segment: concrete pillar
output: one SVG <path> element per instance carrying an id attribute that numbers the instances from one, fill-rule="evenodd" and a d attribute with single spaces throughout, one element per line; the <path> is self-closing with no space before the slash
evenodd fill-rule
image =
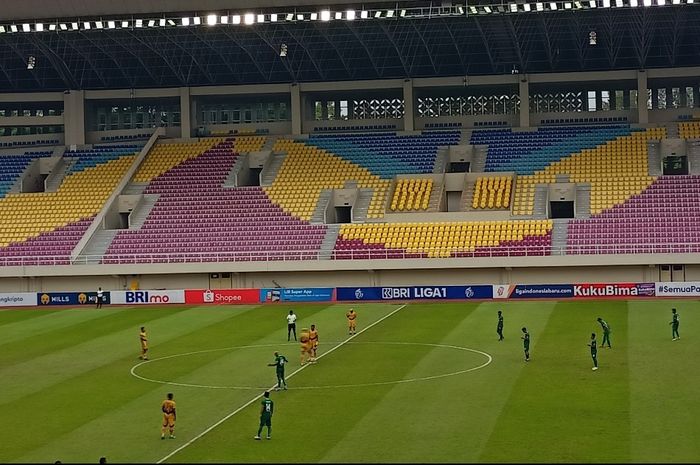
<path id="1" fill-rule="evenodd" d="M 85 127 L 85 96 L 84 91 L 71 90 L 64 92 L 64 129 L 65 145 L 84 145 L 86 140 Z"/>
<path id="2" fill-rule="evenodd" d="M 415 107 L 413 87 L 413 82 L 409 79 L 405 79 L 403 85 L 404 113 L 404 131 L 413 131 L 415 128 L 415 118 L 414 111 Z"/>
<path id="3" fill-rule="evenodd" d="M 291 107 L 292 135 L 302 135 L 303 110 L 300 88 L 298 84 L 291 84 L 290 90 L 291 96 Z"/>
<path id="4" fill-rule="evenodd" d="M 180 99 L 181 138 L 190 138 L 192 135 L 193 121 L 192 116 L 193 118 L 190 96 L 190 91 L 189 87 L 182 87 L 179 89 Z"/>
<path id="5" fill-rule="evenodd" d="M 648 119 L 647 98 L 648 93 L 647 84 L 647 77 L 646 72 L 643 70 L 637 72 L 637 96 L 638 124 L 648 124 L 649 117 Z"/>
<path id="6" fill-rule="evenodd" d="M 530 103 L 529 86 L 529 82 L 525 76 L 519 76 L 519 92 L 520 102 L 519 123 L 519 127 L 525 128 L 530 126 Z"/>

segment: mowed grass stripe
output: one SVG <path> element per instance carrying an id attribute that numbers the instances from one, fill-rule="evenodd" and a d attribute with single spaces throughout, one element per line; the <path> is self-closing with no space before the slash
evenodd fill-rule
<path id="1" fill-rule="evenodd" d="M 61 310 L 53 309 L 53 310 L 46 308 L 35 308 L 7 307 L 5 308 L 0 308 L 0 329 L 4 325 L 22 321 L 27 321 L 32 319 L 59 312 Z"/>
<path id="2" fill-rule="evenodd" d="M 123 310 L 87 310 L 83 308 L 63 311 L 46 315 L 41 318 L 37 318 L 0 327 L 0 367 L 7 367 L 19 360 L 23 362 L 59 351 L 86 342 L 114 331 L 118 328 L 132 327 L 135 319 L 128 319 L 123 316 Z M 162 312 L 152 312 L 149 316 L 162 316 Z"/>
<path id="3" fill-rule="evenodd" d="M 522 371 L 499 418 L 480 460 L 490 462 L 628 462 L 630 455 L 629 430 L 630 417 L 629 398 L 629 373 L 627 361 L 627 303 L 623 301 L 601 302 L 562 302 L 557 305 L 542 333 L 532 331 L 531 361 Z M 613 349 L 599 349 L 599 371 L 593 371 L 588 343 L 592 332 L 596 332 L 602 342 L 600 325 L 595 321 L 598 316 L 602 317 L 611 325 Z"/>
<path id="4" fill-rule="evenodd" d="M 325 462 L 359 461 L 402 462 L 471 462 L 476 461 L 523 366 L 521 345 L 517 339 L 516 327 L 522 316 L 526 315 L 534 330 L 545 325 L 554 303 L 520 303 L 517 311 L 511 311 L 507 303 L 457 304 L 423 304 L 416 310 L 431 314 L 436 324 L 443 326 L 447 333 L 433 332 L 432 342 L 478 349 L 490 354 L 494 357 L 491 364 L 481 369 L 456 376 L 423 382 L 395 385 L 382 401 L 374 406 L 320 461 Z M 486 359 L 481 356 L 463 356 L 461 360 L 445 349 L 436 348 L 430 351 L 405 377 L 412 378 L 429 371 L 451 372 L 468 366 L 478 366 Z M 505 326 L 505 342 L 497 342 L 496 330 L 497 309 L 504 310 Z"/>
<path id="5" fill-rule="evenodd" d="M 168 391 L 175 391 L 178 405 L 191 406 L 183 411 L 180 407 L 179 418 L 183 420 L 178 427 L 178 435 L 185 436 L 211 422 L 221 411 L 240 401 L 241 396 L 251 396 L 237 391 L 211 392 L 200 389 L 182 389 L 144 382 L 131 376 L 128 371 L 137 362 L 135 350 L 132 355 L 51 388 L 49 395 L 61 400 L 69 397 L 74 409 L 83 413 L 83 417 L 69 417 L 54 426 L 61 429 L 28 449 L 15 460 L 23 462 L 45 462 L 58 455 L 66 462 L 86 462 L 103 455 L 116 462 L 156 461 L 173 442 L 160 442 L 159 435 L 161 417 L 160 404 Z M 224 306 L 192 308 L 188 321 L 162 320 L 149 325 L 149 336 L 153 342 L 150 352 L 151 358 L 194 350 L 256 343 L 259 336 L 274 333 L 278 340 L 283 326 L 286 341 L 286 308 L 267 306 L 254 307 Z M 177 379 L 225 356 L 225 352 L 213 353 L 210 361 L 184 358 L 168 366 L 168 375 Z M 232 373 L 244 374 L 251 368 L 249 359 L 244 365 L 228 367 Z M 314 306 L 304 312 L 308 318 L 323 310 L 325 306 Z M 84 403 L 81 398 L 96 390 L 102 394 Z M 219 315 L 209 324 L 201 324 L 207 315 Z M 40 392 L 37 396 L 43 402 L 50 403 Z M 181 331 L 178 337 L 167 337 L 174 331 Z M 118 442 L 107 438 L 114 434 L 119 436 Z M 123 342 L 130 346 L 133 340 Z M 269 362 L 269 356 L 265 356 L 265 363 Z"/>
<path id="6" fill-rule="evenodd" d="M 697 301 L 686 300 L 678 301 L 637 301 L 629 303 L 630 350 L 629 355 L 631 395 L 631 462 L 643 463 L 678 462 L 698 462 L 700 455 L 700 421 L 698 417 L 698 387 L 700 383 L 700 372 L 697 361 L 700 357 L 700 346 L 696 339 L 700 325 L 697 313 L 699 305 Z M 672 307 L 677 308 L 680 318 L 679 332 L 681 339 L 673 342 L 670 324 Z"/>
<path id="7" fill-rule="evenodd" d="M 320 461 L 351 430 L 394 389 L 395 385 L 334 389 L 290 391 L 272 394 L 277 404 L 273 427 L 273 441 L 262 444 L 252 441 L 252 435 L 256 432 L 259 407 L 256 403 L 172 458 L 174 462 L 205 460 L 219 462 L 284 462 L 296 457 L 306 462 Z M 431 352 L 430 348 L 404 346 L 400 355 L 389 360 L 382 356 L 382 344 L 362 344 L 362 342 L 401 341 L 426 341 L 440 339 L 451 330 L 453 321 L 436 321 L 436 315 L 419 305 L 411 304 L 392 317 L 375 326 L 292 380 L 290 387 L 326 385 L 334 380 L 341 382 L 353 377 L 359 382 L 379 378 L 400 380 L 406 378 L 407 374 Z M 458 323 L 469 314 L 473 306 L 467 306 L 452 314 Z M 368 308 L 363 306 L 358 311 L 360 321 L 364 321 Z M 368 434 L 360 444 L 363 450 L 367 445 Z M 309 445 L 309 435 L 313 436 L 313 446 Z M 357 454 L 344 460 L 357 460 Z M 393 418 L 383 419 L 393 424 Z"/>

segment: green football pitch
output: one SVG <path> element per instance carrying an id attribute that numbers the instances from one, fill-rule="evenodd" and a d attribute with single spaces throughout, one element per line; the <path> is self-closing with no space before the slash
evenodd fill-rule
<path id="1" fill-rule="evenodd" d="M 695 462 L 700 461 L 700 356 L 698 302 L 689 300 L 560 302 L 550 301 L 463 303 L 357 304 L 358 335 L 348 338 L 345 313 L 351 305 L 188 306 L 6 310 L 0 312 L 0 462 L 96 462 L 103 455 L 111 462 Z M 270 393 L 275 406 L 271 441 L 256 441 L 262 391 L 275 385 L 275 368 L 267 366 L 276 350 L 287 356 L 288 391 Z M 319 363 L 301 368 L 299 344 L 288 343 L 285 316 L 292 307 L 299 317 L 297 329 L 316 323 L 320 334 Z M 161 404 L 168 392 L 174 393 L 178 413 L 175 439 L 160 440 Z M 588 345 L 591 332 L 602 338 L 598 315 L 611 325 L 612 348 L 599 349 L 599 371 L 593 371 Z M 139 361 L 139 327 L 148 329 L 150 361 Z M 526 325 L 531 335 L 531 362 L 525 363 L 520 328 Z M 671 341 L 671 306 L 681 314 L 680 340 Z M 498 342 L 495 330 L 499 308 L 505 316 L 504 341 Z"/>

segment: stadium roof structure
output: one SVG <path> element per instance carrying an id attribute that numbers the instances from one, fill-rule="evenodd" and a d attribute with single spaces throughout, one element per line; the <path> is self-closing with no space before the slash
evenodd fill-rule
<path id="1" fill-rule="evenodd" d="M 0 26 L 0 92 L 53 91 L 72 89 L 111 89 L 361 80 L 373 79 L 559 72 L 700 66 L 700 7 L 691 0 L 596 0 L 537 2 L 496 2 L 438 4 L 413 3 L 360 5 L 324 3 L 324 10 L 308 1 L 306 7 L 285 6 L 286 0 L 264 7 L 247 6 L 248 10 L 231 10 L 231 1 L 205 0 L 197 2 L 198 11 L 188 10 L 193 1 L 120 1 L 93 0 L 89 2 L 24 0 L 24 8 L 5 4 Z M 46 4 L 44 12 L 27 15 L 27 8 L 39 3 Z M 165 13 L 156 11 L 167 3 L 171 6 Z M 251 5 L 263 5 L 262 0 L 252 0 Z"/>

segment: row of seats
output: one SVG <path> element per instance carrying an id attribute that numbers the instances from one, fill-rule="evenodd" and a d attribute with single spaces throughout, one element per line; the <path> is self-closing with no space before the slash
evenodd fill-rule
<path id="1" fill-rule="evenodd" d="M 59 145 L 60 141 L 57 139 L 44 139 L 42 140 L 36 140 L 28 141 L 24 140 L 22 141 L 0 142 L 0 148 L 11 148 L 31 146 L 42 146 Z"/>
<path id="2" fill-rule="evenodd" d="M 109 136 L 102 136 L 100 141 L 107 142 L 128 141 L 150 139 L 152 133 L 145 132 L 147 133 L 130 134 L 126 134 Z"/>
<path id="3" fill-rule="evenodd" d="M 397 128 L 396 124 L 375 124 L 373 125 L 359 125 L 355 126 L 341 125 L 336 125 L 318 126 L 314 128 L 314 132 L 329 132 L 352 131 L 366 131 L 389 130 L 394 130 Z"/>
<path id="4" fill-rule="evenodd" d="M 221 136 L 226 137 L 232 135 L 268 135 L 270 131 L 268 128 L 250 128 L 248 129 L 242 129 L 220 130 L 210 131 L 210 136 Z"/>
<path id="5" fill-rule="evenodd" d="M 591 184 L 591 213 L 596 214 L 617 204 L 640 192 L 653 182 L 653 177 L 648 176 L 648 156 L 647 145 L 650 140 L 657 140 L 665 137 L 665 128 L 651 128 L 644 131 L 636 131 L 627 136 L 619 137 L 595 148 L 583 150 L 548 166 L 544 169 L 530 176 L 518 176 L 514 201 L 513 215 L 529 215 L 533 213 L 534 193 L 536 184 L 556 182 L 557 176 L 567 175 L 570 182 Z M 621 180 L 629 180 L 631 184 L 620 184 L 613 194 L 607 181 L 619 182 Z"/>
<path id="6" fill-rule="evenodd" d="M 685 139 L 691 139 L 700 138 L 700 121 L 694 121 L 692 122 L 678 123 L 678 130 L 680 138 Z"/>
<path id="7" fill-rule="evenodd" d="M 398 179 L 390 207 L 392 211 L 416 211 L 420 210 L 427 211 L 433 187 L 433 180 L 428 178 L 421 178 L 417 179 Z"/>
<path id="8" fill-rule="evenodd" d="M 541 124 L 546 125 L 586 124 L 615 123 L 624 123 L 628 122 L 628 116 L 618 116 L 616 117 L 597 117 L 575 118 L 569 118 L 545 119 L 541 120 Z"/>
<path id="9" fill-rule="evenodd" d="M 552 220 L 527 220 L 525 221 L 495 221 L 416 223 L 352 224 L 341 226 L 337 247 L 342 250 L 344 241 L 355 241 L 355 244 L 379 244 L 386 248 L 404 250 L 408 253 L 423 253 L 430 257 L 447 257 L 457 252 L 472 252 L 481 247 L 497 247 L 507 242 L 521 241 L 532 236 L 549 236 L 552 228 Z"/>
<path id="10" fill-rule="evenodd" d="M 474 193 L 472 203 L 472 208 L 477 209 L 495 209 L 510 208 L 510 203 L 512 182 L 512 178 L 508 176 L 495 176 L 493 177 L 478 177 L 475 183 Z"/>
<path id="11" fill-rule="evenodd" d="M 0 247 L 5 247 L 12 243 L 19 242 L 51 232 L 56 229 L 95 215 L 106 201 L 133 162 L 135 156 L 131 153 L 69 175 L 64 180 L 56 192 L 11 194 L 0 200 L 0 218 L 13 218 L 13 221 L 0 223 Z M 47 245 L 52 244 L 49 237 Z"/>
<path id="12" fill-rule="evenodd" d="M 382 179 L 356 164 L 335 156 L 320 148 L 288 139 L 277 139 L 273 150 L 287 153 L 272 186 L 266 189 L 268 196 L 286 211 L 306 221 L 310 220 L 323 189 L 342 189 L 348 181 L 356 181 L 359 188 L 373 188 L 374 192 L 368 210 L 368 218 L 378 218 L 383 216 L 388 191 L 391 181 Z"/>

